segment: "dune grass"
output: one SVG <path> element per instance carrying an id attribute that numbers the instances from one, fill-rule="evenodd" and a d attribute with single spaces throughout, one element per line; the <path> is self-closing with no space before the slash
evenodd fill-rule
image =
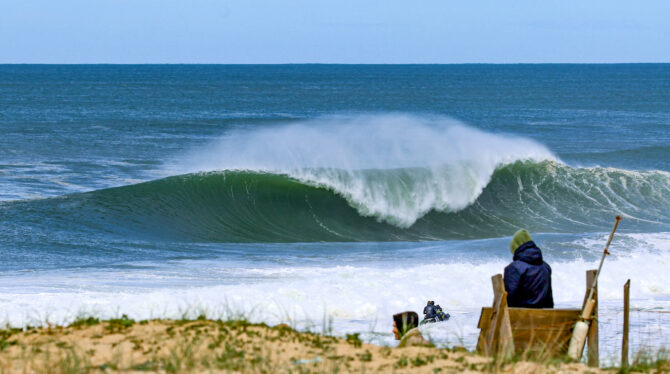
<path id="1" fill-rule="evenodd" d="M 264 324 L 254 324 L 244 320 L 209 320 L 204 315 L 195 319 L 134 321 L 126 316 L 103 321 L 93 317 L 78 318 L 68 326 L 51 326 L 35 328 L 1 330 L 0 373 L 87 373 L 110 372 L 160 372 L 171 373 L 194 372 L 310 373 L 385 372 L 401 369 L 418 369 L 422 372 L 442 371 L 438 365 L 445 367 L 456 365 L 460 368 L 463 364 L 455 361 L 447 362 L 448 350 L 423 351 L 419 349 L 399 350 L 362 343 L 357 334 L 351 334 L 345 339 L 309 332 L 299 332 L 285 324 L 270 327 Z M 483 368 L 485 360 L 475 356 L 467 359 L 468 364 Z M 329 331 L 328 324 L 321 327 Z"/>
<path id="2" fill-rule="evenodd" d="M 136 321 L 124 315 L 106 320 L 82 316 L 65 326 L 28 327 L 23 329 L 7 328 L 0 330 L 0 373 L 113 373 L 117 372 L 204 373 L 358 373 L 366 372 L 427 373 L 478 372 L 594 373 L 600 370 L 588 368 L 580 363 L 569 363 L 541 356 L 520 355 L 507 360 L 494 360 L 468 352 L 461 348 L 450 349 L 422 347 L 393 348 L 366 344 L 356 332 L 341 338 L 332 336 L 332 321 L 328 320 L 315 328 L 321 332 L 299 332 L 286 323 L 271 327 L 261 323 L 251 323 L 244 319 L 214 320 L 202 315 L 174 320 L 161 319 Z M 667 354 L 650 355 L 642 353 L 629 369 L 609 368 L 608 372 L 668 372 Z"/>

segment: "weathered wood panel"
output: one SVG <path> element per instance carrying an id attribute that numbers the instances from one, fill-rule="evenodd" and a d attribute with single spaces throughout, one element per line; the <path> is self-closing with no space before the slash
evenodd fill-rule
<path id="1" fill-rule="evenodd" d="M 483 353 L 490 356 L 498 356 L 508 358 L 514 354 L 514 345 L 507 303 L 507 292 L 505 291 L 503 279 L 501 273 L 491 277 L 494 294 L 494 300 L 488 322 L 489 326 L 486 334 L 483 338 Z"/>
<path id="2" fill-rule="evenodd" d="M 520 308 L 508 308 L 515 352 L 516 354 L 531 353 L 553 356 L 567 353 L 567 349 L 574 324 L 579 320 L 581 309 L 542 309 Z M 481 330 L 477 349 L 481 350 L 484 346 L 485 337 L 489 334 L 492 309 L 485 306 L 482 310 L 478 326 Z"/>

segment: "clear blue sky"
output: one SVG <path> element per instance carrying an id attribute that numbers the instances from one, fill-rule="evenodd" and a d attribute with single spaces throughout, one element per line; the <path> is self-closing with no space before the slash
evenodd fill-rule
<path id="1" fill-rule="evenodd" d="M 555 1 L 533 0 L 492 1 L 302 0 L 181 0 L 0 0 L 0 63 L 342 63 L 583 62 L 670 62 L 670 1 L 572 0 Z"/>

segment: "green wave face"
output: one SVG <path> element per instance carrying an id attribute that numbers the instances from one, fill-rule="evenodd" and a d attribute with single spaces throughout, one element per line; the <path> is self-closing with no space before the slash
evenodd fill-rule
<path id="1" fill-rule="evenodd" d="M 616 214 L 624 214 L 627 229 L 641 231 L 670 229 L 670 174 L 658 171 L 640 172 L 606 168 L 574 168 L 552 161 L 538 162 L 520 161 L 496 169 L 489 182 L 479 193 L 476 187 L 464 185 L 476 194 L 470 203 L 460 209 L 447 205 L 430 209 L 415 220 L 411 220 L 416 210 L 408 211 L 410 224 L 391 221 L 387 215 L 378 213 L 378 208 L 366 206 L 363 200 L 314 182 L 303 182 L 288 175 L 241 171 L 228 171 L 176 176 L 140 184 L 51 199 L 8 203 L 3 214 L 15 214 L 27 217 L 40 216 L 42 224 L 69 229 L 74 227 L 133 237 L 149 236 L 172 240 L 214 242 L 407 241 L 416 240 L 467 239 L 505 236 L 522 226 L 535 232 L 586 232 L 607 230 Z M 402 204 L 402 199 L 414 199 L 407 191 L 417 191 L 414 178 L 432 174 L 417 169 L 363 170 L 367 183 L 384 183 L 396 187 L 385 190 L 388 196 L 373 196 L 372 203 L 378 205 L 385 197 L 391 206 L 417 208 L 411 204 Z"/>

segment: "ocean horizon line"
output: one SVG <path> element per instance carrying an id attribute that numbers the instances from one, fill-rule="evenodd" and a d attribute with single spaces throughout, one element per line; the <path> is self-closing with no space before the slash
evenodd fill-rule
<path id="1" fill-rule="evenodd" d="M 175 65 L 181 66 L 185 65 L 204 66 L 281 66 L 304 65 L 345 66 L 458 66 L 481 65 L 569 65 L 669 65 L 670 61 L 665 62 L 470 62 L 448 63 L 352 63 L 330 62 L 292 62 L 270 63 L 238 63 L 198 62 L 194 63 L 186 62 L 132 62 L 128 63 L 106 62 L 96 62 L 56 63 L 26 62 L 0 62 L 0 66 L 35 65 L 72 66 L 83 65 L 87 66 L 94 65 L 135 66 L 152 66 Z"/>

